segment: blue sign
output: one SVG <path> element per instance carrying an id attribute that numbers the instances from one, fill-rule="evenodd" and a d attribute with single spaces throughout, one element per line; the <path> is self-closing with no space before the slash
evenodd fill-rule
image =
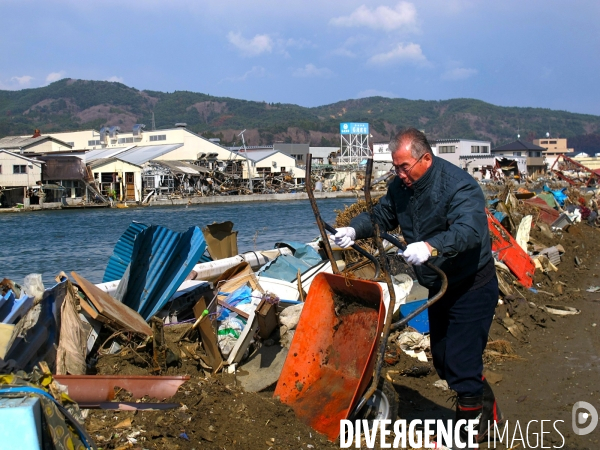
<path id="1" fill-rule="evenodd" d="M 340 123 L 340 134 L 369 134 L 369 123 Z"/>

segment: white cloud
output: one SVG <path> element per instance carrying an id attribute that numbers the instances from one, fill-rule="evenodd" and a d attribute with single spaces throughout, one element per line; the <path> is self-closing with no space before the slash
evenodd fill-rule
<path id="1" fill-rule="evenodd" d="M 448 70 L 442 74 L 441 78 L 445 80 L 456 81 L 460 80 L 464 80 L 476 75 L 478 73 L 477 69 L 459 67 L 455 67 Z"/>
<path id="2" fill-rule="evenodd" d="M 428 62 L 422 51 L 420 45 L 413 43 L 404 44 L 399 42 L 391 51 L 374 55 L 367 61 L 371 64 L 376 65 L 383 65 L 396 62 L 407 62 L 423 64 L 427 64 Z"/>
<path id="3" fill-rule="evenodd" d="M 288 40 L 281 40 L 278 44 L 284 47 L 291 47 L 295 48 L 300 49 L 306 48 L 312 45 L 311 41 L 308 40 L 303 38 L 297 39 L 291 38 L 286 39 Z"/>
<path id="4" fill-rule="evenodd" d="M 305 78 L 314 77 L 321 77 L 325 78 L 333 76 L 333 72 L 327 68 L 317 68 L 314 64 L 310 63 L 301 68 L 295 69 L 292 76 Z"/>
<path id="5" fill-rule="evenodd" d="M 251 39 L 246 39 L 240 33 L 228 32 L 227 38 L 231 44 L 232 44 L 241 52 L 242 56 L 249 57 L 257 56 L 263 53 L 271 53 L 273 48 L 273 39 L 267 34 L 256 35 Z"/>
<path id="6" fill-rule="evenodd" d="M 373 38 L 365 34 L 355 34 L 346 39 L 344 43 L 339 47 L 335 49 L 330 52 L 331 55 L 346 57 L 350 58 L 354 58 L 360 55 L 364 55 L 364 48 L 370 48 L 374 43 Z"/>
<path id="7" fill-rule="evenodd" d="M 10 81 L 16 81 L 18 86 L 21 87 L 27 87 L 34 78 L 34 77 L 27 75 L 25 75 L 20 77 L 16 76 L 12 77 Z"/>
<path id="8" fill-rule="evenodd" d="M 356 54 L 349 50 L 345 48 L 339 48 L 334 50 L 330 53 L 333 55 L 339 56 L 352 58 L 356 57 Z"/>
<path id="9" fill-rule="evenodd" d="M 380 30 L 390 31 L 403 28 L 407 30 L 417 30 L 417 15 L 415 6 L 411 3 L 402 1 L 393 9 L 387 6 L 379 6 L 373 10 L 364 5 L 361 6 L 348 16 L 343 16 L 331 19 L 330 24 L 335 26 L 348 27 L 360 27 L 362 26 Z"/>
<path id="10" fill-rule="evenodd" d="M 106 81 L 113 82 L 123 83 L 124 81 L 123 77 L 114 76 L 110 76 Z"/>
<path id="11" fill-rule="evenodd" d="M 250 78 L 259 78 L 264 77 L 268 74 L 265 68 L 260 66 L 253 66 L 249 71 L 245 72 L 242 76 L 236 77 L 231 77 L 225 78 L 225 81 L 237 82 L 241 82 L 245 81 Z"/>
<path id="12" fill-rule="evenodd" d="M 391 98 L 397 98 L 398 96 L 393 93 L 388 91 L 384 91 L 373 89 L 368 89 L 357 93 L 356 98 L 374 97 L 377 96 Z"/>
<path id="13" fill-rule="evenodd" d="M 22 76 L 14 76 L 10 78 L 6 78 L 4 79 L 0 78 L 0 90 L 18 90 L 29 87 L 31 81 L 35 78 L 26 74 Z"/>
<path id="14" fill-rule="evenodd" d="M 53 72 L 48 74 L 46 78 L 46 83 L 51 83 L 57 81 L 61 79 L 65 76 L 66 72 L 65 71 L 61 71 L 59 72 Z"/>

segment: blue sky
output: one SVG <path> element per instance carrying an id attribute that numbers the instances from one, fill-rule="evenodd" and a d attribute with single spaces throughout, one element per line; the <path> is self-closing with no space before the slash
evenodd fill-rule
<path id="1" fill-rule="evenodd" d="M 139 89 L 166 91 L 184 90 L 251 100 L 317 106 L 351 98 L 379 95 L 412 99 L 438 100 L 463 97 L 474 98 L 504 106 L 531 106 L 600 115 L 600 1 L 508 0 L 339 1 L 223 0 L 44 0 L 0 0 L 0 89 L 18 89 L 43 86 L 62 77 L 117 81 Z"/>

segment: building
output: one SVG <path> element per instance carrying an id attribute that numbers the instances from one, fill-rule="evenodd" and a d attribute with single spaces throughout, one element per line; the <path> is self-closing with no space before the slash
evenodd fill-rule
<path id="1" fill-rule="evenodd" d="M 462 139 L 441 139 L 429 142 L 435 155 L 450 162 L 466 171 L 472 175 L 481 171 L 484 167 L 494 166 L 495 159 L 491 152 L 491 142 L 489 141 Z"/>
<path id="2" fill-rule="evenodd" d="M 332 159 L 335 158 L 340 150 L 340 147 L 309 147 L 309 151 L 312 157 L 313 164 L 331 164 Z M 299 166 L 304 165 L 299 163 L 298 163 Z"/>
<path id="3" fill-rule="evenodd" d="M 32 187 L 37 185 L 42 179 L 42 169 L 43 161 L 38 160 L 27 157 L 21 154 L 2 149 L 0 149 L 0 191 L 3 198 L 2 206 L 7 206 L 22 202 L 25 203 L 24 199 L 29 197 L 28 191 Z"/>
<path id="4" fill-rule="evenodd" d="M 298 160 L 291 156 L 277 150 L 266 148 L 252 148 L 242 152 L 250 160 L 251 171 L 254 177 L 262 177 L 271 174 L 287 174 L 294 178 L 296 183 L 303 183 L 305 176 L 305 170 L 297 167 L 296 164 Z"/>
<path id="5" fill-rule="evenodd" d="M 600 157 L 590 156 L 584 153 L 579 154 L 572 157 L 572 158 L 579 163 L 590 169 L 595 170 L 600 169 Z"/>
<path id="6" fill-rule="evenodd" d="M 559 156 L 562 155 L 573 152 L 573 150 L 567 147 L 567 138 L 551 138 L 547 137 L 543 139 L 534 139 L 533 144 L 544 148 L 543 155 L 545 159 L 545 162 L 548 168 L 551 168 L 554 163 Z"/>
<path id="7" fill-rule="evenodd" d="M 392 164 L 392 158 L 391 153 L 389 150 L 389 143 L 373 143 L 373 159 L 374 163 L 376 162 L 387 163 Z"/>
<path id="8" fill-rule="evenodd" d="M 520 157 L 525 158 L 526 169 L 522 172 L 530 175 L 537 174 L 544 174 L 548 169 L 546 165 L 544 155 L 543 157 L 544 148 L 529 142 L 518 140 L 493 149 L 492 152 L 496 157 L 505 157 L 509 159 L 513 159 L 513 157 Z"/>
<path id="9" fill-rule="evenodd" d="M 297 165 L 306 165 L 306 156 L 310 150 L 309 144 L 285 143 L 277 142 L 273 144 L 273 149 L 280 152 L 293 158 L 297 161 Z"/>
<path id="10" fill-rule="evenodd" d="M 36 185 L 38 181 L 41 181 L 42 167 L 43 161 L 38 160 L 27 157 L 19 153 L 12 152 L 4 149 L 0 149 L 0 186 L 5 187 L 28 187 Z"/>
<path id="11" fill-rule="evenodd" d="M 201 136 L 187 129 L 183 123 L 173 128 L 149 131 L 145 130 L 144 125 L 135 124 L 130 131 L 124 131 L 117 127 L 104 127 L 99 131 L 93 130 L 59 133 L 53 133 L 51 136 L 73 143 L 73 149 L 97 150 L 137 146 L 170 145 L 179 145 L 178 151 L 167 156 L 171 160 L 197 160 L 208 155 L 216 154 L 216 158 L 221 160 L 238 159 L 245 159 L 224 147 Z"/>
<path id="12" fill-rule="evenodd" d="M 36 132 L 33 136 L 8 136 L 0 139 L 0 149 L 2 149 L 27 155 L 28 154 L 40 154 L 52 152 L 57 152 L 69 150 L 73 148 L 72 144 L 64 141 L 53 136 L 47 135 L 40 135 Z"/>

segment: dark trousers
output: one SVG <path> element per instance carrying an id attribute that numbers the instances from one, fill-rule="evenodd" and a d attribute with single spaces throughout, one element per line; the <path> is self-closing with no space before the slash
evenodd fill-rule
<path id="1" fill-rule="evenodd" d="M 481 396 L 483 392 L 483 384 L 482 380 L 483 364 L 482 356 L 488 339 L 489 330 L 493 319 L 494 311 L 498 301 L 498 280 L 494 273 L 493 278 L 480 288 L 468 291 L 469 286 L 447 291 L 443 297 L 428 309 L 430 332 L 431 349 L 434 366 L 440 378 L 446 380 L 450 388 L 460 396 Z M 436 293 L 430 291 L 430 297 Z"/>

